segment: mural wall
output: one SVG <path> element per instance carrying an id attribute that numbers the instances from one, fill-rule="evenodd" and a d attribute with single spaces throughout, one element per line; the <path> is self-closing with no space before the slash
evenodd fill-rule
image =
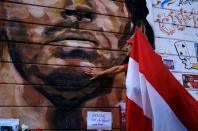
<path id="1" fill-rule="evenodd" d="M 90 80 L 90 76 L 84 73 L 86 69 L 91 67 L 99 70 L 103 70 L 113 66 L 122 64 L 127 56 L 127 50 L 126 41 L 132 34 L 133 23 L 131 21 L 131 16 L 133 16 L 127 7 L 134 7 L 135 0 L 124 2 L 124 0 L 4 0 L 0 2 L 0 88 L 0 118 L 15 118 L 20 120 L 20 125 L 25 124 L 29 126 L 29 129 L 49 129 L 54 130 L 58 129 L 69 130 L 86 130 L 87 126 L 86 120 L 87 112 L 92 111 L 112 112 L 112 130 L 118 131 L 122 128 L 123 114 L 125 96 L 125 73 L 121 73 L 115 76 L 105 76 L 95 80 Z M 155 34 L 155 40 L 156 52 L 161 55 L 166 65 L 175 76 L 188 90 L 193 96 L 197 97 L 198 79 L 198 9 L 197 11 L 198 4 L 197 0 L 152 0 L 153 26 Z"/>
<path id="2" fill-rule="evenodd" d="M 153 25 L 155 32 L 155 36 L 156 52 L 160 54 L 163 58 L 164 62 L 177 79 L 181 82 L 188 91 L 198 100 L 198 43 L 198 1 L 194 0 L 152 0 Z"/>
<path id="3" fill-rule="evenodd" d="M 0 60 L 0 118 L 15 118 L 20 120 L 20 124 L 25 124 L 29 126 L 29 129 L 67 129 L 86 130 L 86 116 L 88 111 L 98 111 L 111 112 L 113 121 L 112 130 L 119 130 L 122 126 L 120 110 L 119 104 L 123 104 L 125 97 L 124 78 L 126 74 L 122 73 L 115 76 L 107 76 L 94 80 L 90 80 L 90 76 L 85 74 L 84 70 L 91 67 L 101 70 L 117 65 L 122 64 L 127 55 L 125 46 L 126 40 L 130 37 L 132 26 L 130 17 L 131 15 L 127 8 L 125 3 L 121 1 L 101 0 L 4 0 L 0 2 L 0 51 L 1 55 Z"/>

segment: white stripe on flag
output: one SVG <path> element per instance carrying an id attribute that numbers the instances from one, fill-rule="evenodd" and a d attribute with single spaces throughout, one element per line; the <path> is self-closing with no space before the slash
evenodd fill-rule
<path id="1" fill-rule="evenodd" d="M 169 106 L 165 101 L 155 89 L 146 79 L 143 74 L 139 72 L 139 66 L 137 62 L 130 57 L 129 62 L 126 80 L 127 92 L 127 97 L 132 101 L 136 103 L 143 111 L 145 115 L 146 116 L 151 119 L 153 131 L 187 131 L 187 130 L 184 126 L 179 120 Z"/>

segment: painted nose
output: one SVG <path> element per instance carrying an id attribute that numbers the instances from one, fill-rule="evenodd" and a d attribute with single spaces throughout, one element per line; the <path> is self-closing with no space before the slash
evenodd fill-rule
<path id="1" fill-rule="evenodd" d="M 84 20 L 89 21 L 87 20 L 92 21 L 96 18 L 96 14 L 92 11 L 90 13 L 90 9 L 83 9 L 83 11 L 79 9 L 80 10 L 71 10 L 67 9 L 61 12 L 61 16 L 66 19 L 69 18 L 70 18 L 75 21 L 75 20 L 78 21 L 82 21 Z"/>

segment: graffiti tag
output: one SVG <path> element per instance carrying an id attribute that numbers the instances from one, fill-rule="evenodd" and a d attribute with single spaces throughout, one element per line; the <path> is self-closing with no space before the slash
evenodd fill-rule
<path id="1" fill-rule="evenodd" d="M 159 26 L 161 31 L 168 35 L 172 35 L 176 30 L 182 31 L 187 27 L 185 26 L 190 26 L 196 28 L 198 27 L 198 16 L 196 15 L 194 10 L 192 9 L 191 13 L 188 13 L 183 9 L 181 7 L 180 11 L 171 11 L 166 15 L 162 14 L 158 14 L 157 17 L 156 21 L 159 22 Z M 167 24 L 168 23 L 170 24 Z"/>

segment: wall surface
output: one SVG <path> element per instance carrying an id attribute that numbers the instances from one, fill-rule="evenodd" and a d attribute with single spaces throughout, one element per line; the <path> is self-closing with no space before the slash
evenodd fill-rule
<path id="1" fill-rule="evenodd" d="M 197 92 L 198 86 L 198 7 L 198 1 L 194 0 L 152 0 L 152 6 L 151 13 L 153 17 L 150 21 L 152 22 L 155 34 L 155 40 L 156 52 L 160 54 L 163 58 L 164 62 L 173 74 L 188 91 L 198 100 L 198 90 Z"/>
<path id="2" fill-rule="evenodd" d="M 91 76 L 84 73 L 91 68 L 99 70 L 103 70 L 116 65 L 121 65 L 125 59 L 127 54 L 126 40 L 131 36 L 131 31 L 132 27 L 130 16 L 125 3 L 121 0 L 5 0 L 0 2 L 0 78 L 0 118 L 13 118 L 20 119 L 20 124 L 26 123 L 30 129 L 34 129 L 38 128 L 43 129 L 86 130 L 87 126 L 86 119 L 88 111 L 98 111 L 111 112 L 113 121 L 112 128 L 115 131 L 122 129 L 122 115 L 120 105 L 124 105 L 125 97 L 125 73 L 121 73 L 115 76 L 105 76 L 94 80 L 90 80 Z M 152 15 L 153 28 L 155 33 L 155 40 L 156 52 L 160 54 L 167 66 L 174 75 L 196 99 L 198 95 L 198 29 L 198 2 L 195 0 L 152 0 L 152 7 L 151 11 Z"/>
<path id="3" fill-rule="evenodd" d="M 103 111 L 112 113 L 112 130 L 121 130 L 121 112 L 119 104 L 123 104 L 125 97 L 125 86 L 124 88 L 125 72 L 114 76 L 107 76 L 99 78 L 95 80 L 90 80 L 91 76 L 84 73 L 92 67 L 98 70 L 103 70 L 112 66 L 122 64 L 127 54 L 125 45 L 127 40 L 130 36 L 130 32 L 131 26 L 128 12 L 124 2 L 120 1 L 102 0 L 5 0 L 0 2 L 0 47 L 1 51 L 0 75 L 0 118 L 15 118 L 20 120 L 20 124 L 25 124 L 29 126 L 29 129 L 64 129 L 87 130 L 86 116 L 88 111 Z"/>

